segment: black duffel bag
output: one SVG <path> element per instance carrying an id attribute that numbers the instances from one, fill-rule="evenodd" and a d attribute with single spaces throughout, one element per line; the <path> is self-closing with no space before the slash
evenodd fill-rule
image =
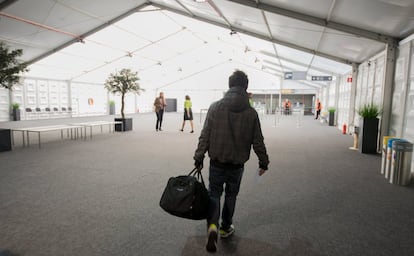
<path id="1" fill-rule="evenodd" d="M 187 175 L 185 175 L 169 178 L 167 185 L 162 195 L 160 202 L 161 208 L 172 215 L 188 219 L 199 220 L 206 219 L 208 210 L 209 200 L 208 192 L 205 186 L 201 171 L 195 168 Z"/>

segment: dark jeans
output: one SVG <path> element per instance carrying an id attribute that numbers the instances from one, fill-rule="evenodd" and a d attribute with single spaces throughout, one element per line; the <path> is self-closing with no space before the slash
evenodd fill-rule
<path id="1" fill-rule="evenodd" d="M 315 119 L 317 119 L 321 116 L 320 115 L 321 110 L 317 110 L 316 112 L 316 116 Z"/>
<path id="2" fill-rule="evenodd" d="M 164 110 L 162 110 L 164 109 L 160 110 L 157 112 L 156 113 L 157 118 L 156 125 L 156 130 L 161 129 L 163 118 Z"/>
<path id="3" fill-rule="evenodd" d="M 220 199 L 223 192 L 223 187 L 225 184 L 225 195 L 223 208 L 222 213 L 222 228 L 228 228 L 233 222 L 233 215 L 235 210 L 236 200 L 239 190 L 244 168 L 232 169 L 228 169 L 220 168 L 210 165 L 209 174 L 209 189 L 210 203 L 209 212 L 207 218 L 207 225 L 216 224 L 217 227 L 219 227 L 220 212 Z"/>

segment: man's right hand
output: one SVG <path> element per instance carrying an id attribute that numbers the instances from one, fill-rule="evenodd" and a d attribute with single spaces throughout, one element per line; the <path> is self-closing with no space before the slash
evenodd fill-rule
<path id="1" fill-rule="evenodd" d="M 258 172 L 259 176 L 262 176 L 266 171 L 267 170 L 261 169 L 260 168 Z"/>
<path id="2" fill-rule="evenodd" d="M 203 168 L 203 161 L 201 161 L 195 160 L 195 164 L 194 164 L 198 171 L 201 171 Z"/>

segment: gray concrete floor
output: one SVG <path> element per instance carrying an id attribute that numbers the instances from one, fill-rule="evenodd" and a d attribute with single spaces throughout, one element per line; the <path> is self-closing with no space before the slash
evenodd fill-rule
<path id="1" fill-rule="evenodd" d="M 96 128 L 92 139 L 80 140 L 60 139 L 60 133 L 52 132 L 42 135 L 43 144 L 41 150 L 35 145 L 22 148 L 20 136 L 16 134 L 16 145 L 12 151 L 0 153 L 0 256 L 13 255 L 205 255 L 205 222 L 180 219 L 167 214 L 158 205 L 161 194 L 169 177 L 184 174 L 192 168 L 192 159 L 201 126 L 198 115 L 195 116 L 195 133 L 190 135 L 188 123 L 185 132 L 179 132 L 183 114 L 166 113 L 163 132 L 155 132 L 155 113 L 133 115 L 135 130 L 123 133 L 109 133 Z M 274 116 L 262 116 L 262 126 L 271 162 L 270 169 L 260 181 L 256 181 L 257 158 L 252 151 L 251 159 L 247 162 L 234 218 L 236 233 L 232 239 L 219 241 L 219 255 L 414 255 L 414 193 L 413 186 L 402 187 L 389 184 L 380 174 L 381 155 L 367 155 L 348 149 L 354 143 L 351 135 L 342 135 L 340 130 L 317 121 L 310 116 L 294 116 L 280 117 L 276 124 Z M 1 128 L 32 126 L 92 120 L 112 120 L 112 116 L 90 117 L 0 123 Z M 208 159 L 206 159 L 203 174 L 208 180 Z"/>

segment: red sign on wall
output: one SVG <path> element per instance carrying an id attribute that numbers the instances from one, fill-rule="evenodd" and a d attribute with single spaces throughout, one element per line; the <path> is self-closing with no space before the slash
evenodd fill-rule
<path id="1" fill-rule="evenodd" d="M 347 78 L 347 82 L 352 83 L 352 76 L 348 76 Z"/>

